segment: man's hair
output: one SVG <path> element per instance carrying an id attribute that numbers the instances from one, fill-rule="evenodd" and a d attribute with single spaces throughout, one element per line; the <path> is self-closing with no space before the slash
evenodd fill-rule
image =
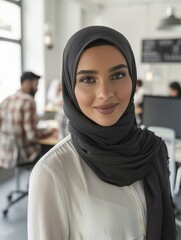
<path id="1" fill-rule="evenodd" d="M 21 84 L 26 80 L 27 80 L 31 81 L 35 79 L 39 80 L 41 77 L 41 76 L 35 74 L 35 73 L 28 71 L 26 72 L 24 72 L 21 76 Z"/>

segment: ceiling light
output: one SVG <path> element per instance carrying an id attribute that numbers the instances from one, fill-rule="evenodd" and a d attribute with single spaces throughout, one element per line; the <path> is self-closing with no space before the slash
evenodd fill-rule
<path id="1" fill-rule="evenodd" d="M 168 7 L 167 10 L 166 15 L 167 17 L 161 20 L 159 26 L 156 28 L 159 30 L 168 30 L 181 29 L 181 19 L 176 17 L 174 14 L 174 10 L 173 7 Z"/>
<path id="2" fill-rule="evenodd" d="M 43 40 L 45 45 L 48 49 L 51 49 L 53 47 L 53 43 L 52 30 L 52 26 L 51 28 L 50 24 L 46 23 L 45 26 L 45 31 Z"/>

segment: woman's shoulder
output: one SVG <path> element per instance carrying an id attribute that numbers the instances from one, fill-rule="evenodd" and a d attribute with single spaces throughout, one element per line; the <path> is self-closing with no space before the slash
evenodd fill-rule
<path id="1" fill-rule="evenodd" d="M 72 141 L 70 135 L 69 135 L 66 137 L 58 143 L 43 156 L 36 164 L 34 168 L 37 169 L 47 169 L 50 171 L 56 172 L 61 173 L 59 172 L 64 172 L 72 165 L 76 164 L 77 161 L 79 161 L 79 156 L 74 147 L 73 146 Z"/>

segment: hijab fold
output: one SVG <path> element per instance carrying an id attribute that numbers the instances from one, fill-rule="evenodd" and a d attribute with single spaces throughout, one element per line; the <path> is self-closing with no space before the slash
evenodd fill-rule
<path id="1" fill-rule="evenodd" d="M 67 43 L 63 56 L 62 84 L 64 104 L 64 110 L 69 120 L 69 128 L 74 146 L 80 156 L 99 178 L 107 183 L 122 187 L 130 185 L 139 180 L 143 180 L 146 200 L 147 204 L 147 240 L 175 240 L 175 228 L 174 217 L 171 203 L 171 198 L 169 188 L 168 172 L 164 165 L 167 166 L 167 151 L 164 144 L 161 139 L 146 129 L 143 130 L 137 127 L 135 117 L 133 98 L 135 92 L 137 77 L 135 59 L 130 45 L 126 38 L 120 33 L 110 28 L 102 26 L 92 26 L 83 29 L 74 34 Z M 115 125 L 107 127 L 101 126 L 86 117 L 81 111 L 79 107 L 74 93 L 77 65 L 83 51 L 89 47 L 93 47 L 101 44 L 103 45 L 107 44 L 114 45 L 124 56 L 128 65 L 129 73 L 132 80 L 132 92 L 130 101 L 128 106 L 124 113 Z"/>

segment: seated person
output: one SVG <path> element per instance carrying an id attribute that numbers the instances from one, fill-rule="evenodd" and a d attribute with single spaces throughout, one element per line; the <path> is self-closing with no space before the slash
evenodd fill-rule
<path id="1" fill-rule="evenodd" d="M 169 86 L 168 91 L 168 95 L 172 97 L 181 97 L 181 87 L 179 82 L 175 81 L 174 81 L 170 83 Z"/>
<path id="2" fill-rule="evenodd" d="M 60 105 L 59 110 L 55 116 L 55 119 L 58 123 L 58 139 L 61 140 L 68 135 L 69 135 L 68 126 L 68 119 L 65 114 L 63 108 L 63 106 L 61 106 Z"/>
<path id="3" fill-rule="evenodd" d="M 142 120 L 142 111 L 143 111 L 142 107 L 143 103 L 143 99 L 145 92 L 144 88 L 143 87 L 143 82 L 140 78 L 139 80 L 138 78 L 136 86 L 136 91 L 134 96 L 135 110 L 138 124 L 140 124 Z"/>
<path id="4" fill-rule="evenodd" d="M 19 164 L 24 163 L 30 163 L 39 158 L 40 150 L 40 146 L 37 139 L 51 135 L 53 133 L 52 129 L 41 131 L 37 129 L 38 118 L 36 112 L 36 104 L 34 98 L 34 96 L 37 91 L 38 84 L 40 76 L 32 72 L 24 72 L 21 77 L 21 88 L 17 92 L 12 95 L 7 97 L 0 105 L 0 129 L 2 142 L 7 146 L 8 144 L 7 140 L 10 135 L 15 140 L 19 150 L 19 154 L 18 161 L 19 159 Z M 8 168 L 16 164 L 16 159 L 13 159 L 13 153 L 11 156 L 10 150 L 6 147 L 0 147 L 0 167 Z M 9 161 L 7 161 L 7 156 L 9 156 Z"/>
<path id="5" fill-rule="evenodd" d="M 56 110 L 56 112 L 53 118 L 58 122 L 58 129 L 57 136 L 59 140 L 61 140 L 69 134 L 68 129 L 68 120 L 64 112 L 63 108 L 63 104 L 62 87 L 61 83 L 58 79 L 54 79 L 51 83 L 48 90 L 47 95 L 47 110 L 50 109 L 51 111 L 51 108 Z"/>
<path id="6" fill-rule="evenodd" d="M 47 106 L 50 108 L 57 108 L 55 107 L 59 108 L 59 106 L 62 106 L 62 87 L 60 81 L 58 79 L 54 79 L 49 86 L 47 93 Z"/>

